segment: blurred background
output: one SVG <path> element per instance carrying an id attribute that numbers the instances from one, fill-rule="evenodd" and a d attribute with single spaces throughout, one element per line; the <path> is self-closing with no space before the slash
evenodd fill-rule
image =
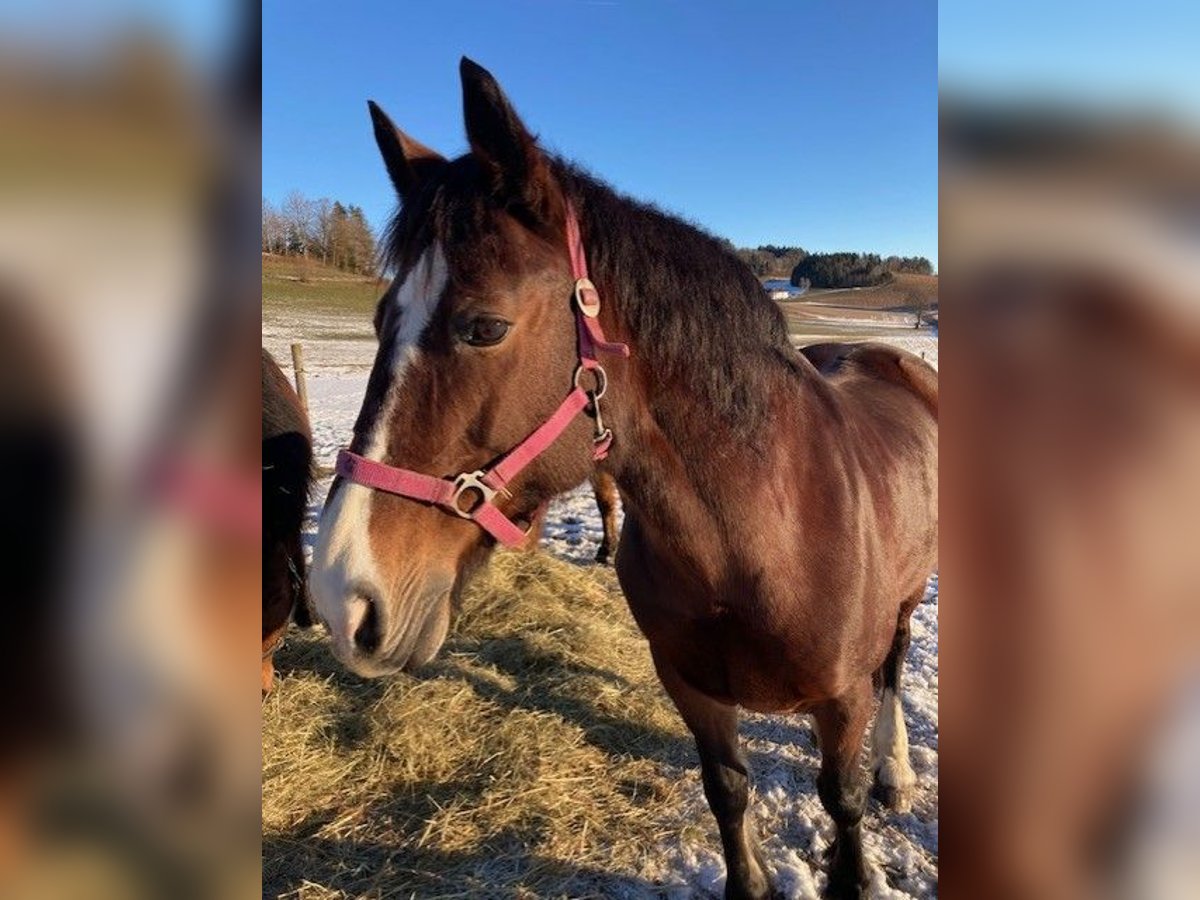
<path id="1" fill-rule="evenodd" d="M 252 632 L 260 615 L 259 402 L 257 387 L 258 255 L 254 246 L 259 186 L 260 31 L 258 10 L 227 2 L 61 2 L 7 3 L 0 12 L 0 563 L 5 573 L 0 644 L 0 896 L 251 896 L 258 890 L 259 706 L 253 693 Z"/>
<path id="2" fill-rule="evenodd" d="M 259 612 L 258 396 L 253 387 L 258 316 L 259 12 L 233 3 L 15 3 L 0 12 L 0 505 L 5 620 L 0 632 L 0 896 L 238 896 L 258 891 L 259 711 L 248 644 Z M 1150 2 L 1122 10 L 1020 1 L 997 6 L 946 4 L 940 12 L 941 130 L 941 268 L 950 318 L 945 360 L 943 569 L 955 601 L 942 607 L 942 815 L 949 824 L 939 855 L 948 897 L 1196 896 L 1200 889 L 1200 555 L 1200 84 L 1193 55 L 1200 17 L 1193 5 Z"/>
<path id="3" fill-rule="evenodd" d="M 1200 619 L 1200 221 L 1200 88 L 1193 51 L 1200 19 L 1195 6 L 1152 2 L 1127 8 L 1017 2 L 1000 6 L 945 4 L 939 12 L 940 150 L 940 251 L 949 333 L 941 369 L 944 398 L 942 574 L 953 601 L 941 608 L 942 817 L 941 888 L 950 897 L 1195 897 L 1200 891 Z"/>

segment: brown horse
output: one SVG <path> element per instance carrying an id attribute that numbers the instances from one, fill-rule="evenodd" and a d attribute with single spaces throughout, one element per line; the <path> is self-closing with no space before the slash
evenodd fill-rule
<path id="1" fill-rule="evenodd" d="M 705 790 L 725 847 L 728 897 L 770 897 L 772 884 L 747 816 L 749 772 L 737 738 L 737 709 L 813 713 L 822 750 L 818 795 L 837 826 L 827 892 L 858 897 L 869 880 L 860 831 L 867 796 L 860 749 L 874 705 L 873 676 L 885 687 L 873 742 L 875 779 L 893 805 L 904 805 L 913 782 L 898 691 L 910 616 L 936 563 L 937 375 L 919 359 L 888 347 L 863 346 L 822 353 L 824 372 L 791 347 L 782 315 L 750 272 L 715 239 L 670 216 L 630 200 L 539 148 L 490 74 L 466 59 L 461 63 L 469 153 L 450 162 L 403 133 L 372 104 L 376 138 L 402 205 L 388 235 L 387 254 L 398 275 L 375 315 L 380 344 L 350 451 L 344 453 L 322 517 L 310 584 L 339 660 L 361 675 L 377 676 L 420 665 L 437 653 L 449 626 L 453 596 L 498 539 L 509 543 L 541 503 L 587 478 L 600 456 L 620 487 L 626 509 L 617 572 L 634 617 L 647 638 L 660 678 L 697 741 Z"/>

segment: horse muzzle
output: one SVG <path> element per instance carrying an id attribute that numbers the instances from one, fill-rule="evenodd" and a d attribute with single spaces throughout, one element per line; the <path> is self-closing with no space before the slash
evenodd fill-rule
<path id="1" fill-rule="evenodd" d="M 341 615 L 324 619 L 331 636 L 334 656 L 354 673 L 367 678 L 381 677 L 418 668 L 431 660 L 441 647 L 449 630 L 452 580 L 437 578 L 396 597 L 386 598 L 369 587 L 360 585 L 343 601 Z"/>

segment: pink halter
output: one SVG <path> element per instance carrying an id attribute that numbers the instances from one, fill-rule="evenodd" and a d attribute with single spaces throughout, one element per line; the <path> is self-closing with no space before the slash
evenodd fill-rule
<path id="1" fill-rule="evenodd" d="M 600 296 L 590 279 L 578 220 L 572 203 L 566 200 L 566 235 L 574 283 L 573 300 L 578 337 L 578 360 L 573 377 L 573 387 L 554 413 L 543 423 L 490 468 L 462 473 L 452 478 L 440 478 L 379 463 L 343 449 L 337 457 L 336 473 L 355 483 L 443 508 L 449 512 L 473 521 L 503 545 L 518 546 L 528 537 L 493 501 L 498 493 L 508 496 L 507 485 L 558 438 L 579 413 L 590 407 L 594 420 L 594 460 L 604 460 L 613 439 L 612 431 L 603 425 L 599 402 L 607 387 L 606 373 L 596 358 L 597 351 L 629 357 L 628 345 L 606 340 L 599 321 Z M 580 376 L 586 371 L 591 372 L 597 384 L 589 391 L 580 386 Z"/>

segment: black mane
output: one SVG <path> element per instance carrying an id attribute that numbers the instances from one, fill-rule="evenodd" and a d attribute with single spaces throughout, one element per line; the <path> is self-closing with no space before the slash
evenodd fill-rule
<path id="1" fill-rule="evenodd" d="M 623 196 L 599 180 L 562 160 L 553 160 L 553 172 L 579 211 L 591 276 L 603 293 L 615 291 L 615 310 L 660 383 L 682 382 L 697 401 L 689 414 L 715 413 L 742 432 L 759 426 L 768 394 L 762 379 L 781 365 L 798 366 L 781 310 L 767 295 L 754 273 L 719 240 L 695 226 L 650 205 Z"/>

